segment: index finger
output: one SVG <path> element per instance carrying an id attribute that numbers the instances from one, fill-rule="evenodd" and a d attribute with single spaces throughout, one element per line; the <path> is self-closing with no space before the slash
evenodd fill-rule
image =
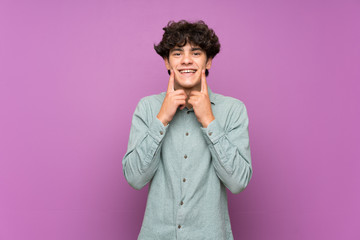
<path id="1" fill-rule="evenodd" d="M 206 79 L 205 70 L 202 70 L 201 79 L 201 92 L 206 93 L 208 93 L 208 91 Z"/>
<path id="2" fill-rule="evenodd" d="M 170 70 L 170 77 L 169 79 L 167 92 L 174 92 L 174 74 L 173 70 Z"/>

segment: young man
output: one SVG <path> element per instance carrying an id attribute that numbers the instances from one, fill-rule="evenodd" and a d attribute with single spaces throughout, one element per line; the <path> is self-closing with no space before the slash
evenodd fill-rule
<path id="1" fill-rule="evenodd" d="M 213 31 L 202 21 L 192 23 L 185 21 L 168 22 L 162 40 L 154 49 L 163 58 L 170 75 L 167 92 L 145 97 L 140 100 L 134 112 L 127 151 L 123 159 L 124 174 L 129 184 L 136 189 L 140 189 L 150 182 L 146 209 L 141 230 L 138 239 L 145 240 L 193 239 L 226 240 L 233 239 L 228 211 L 226 187 L 233 193 L 240 193 L 248 184 L 252 176 L 252 169 L 249 142 L 247 110 L 240 100 L 213 93 L 208 86 L 206 79 L 213 59 L 220 49 L 218 38 Z"/>

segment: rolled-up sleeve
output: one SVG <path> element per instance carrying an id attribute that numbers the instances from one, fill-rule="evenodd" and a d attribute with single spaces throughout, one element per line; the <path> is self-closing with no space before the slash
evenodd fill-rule
<path id="1" fill-rule="evenodd" d="M 122 162 L 124 175 L 129 184 L 134 188 L 138 190 L 142 188 L 151 180 L 157 169 L 160 161 L 160 151 L 162 143 L 169 125 L 165 126 L 162 123 L 156 116 L 151 116 L 149 113 L 149 105 L 143 97 L 139 102 L 133 115 L 127 151 L 123 158 Z"/>
<path id="2" fill-rule="evenodd" d="M 234 105 L 229 118 L 229 124 L 226 124 L 226 129 L 223 128 L 215 118 L 206 128 L 202 128 L 203 135 L 212 155 L 212 162 L 217 175 L 226 187 L 233 193 L 239 193 L 245 189 L 251 179 L 253 171 L 252 169 L 250 149 L 248 125 L 249 122 L 246 107 L 242 102 L 236 102 Z"/>

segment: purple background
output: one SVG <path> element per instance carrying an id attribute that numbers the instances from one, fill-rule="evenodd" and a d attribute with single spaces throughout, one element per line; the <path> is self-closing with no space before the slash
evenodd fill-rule
<path id="1" fill-rule="evenodd" d="M 261 240 L 266 239 L 286 240 L 291 239 L 360 239 L 360 194 L 359 133 L 360 111 L 359 103 L 360 57 L 360 1 L 179 1 L 11 1 L 1 0 L 0 8 L 0 240 L 90 240 L 135 239 L 140 229 L 146 202 L 147 188 L 137 192 L 127 184 L 122 172 L 121 160 L 126 151 L 132 115 L 140 98 L 166 90 L 168 78 L 163 61 L 153 50 L 153 44 L 160 41 L 164 27 L 169 20 L 203 20 L 216 31 L 222 45 L 221 53 L 214 59 L 208 80 L 209 87 L 215 92 L 241 99 L 248 107 L 250 136 L 254 174 L 248 188 L 238 195 L 229 194 L 230 215 L 235 239 Z"/>

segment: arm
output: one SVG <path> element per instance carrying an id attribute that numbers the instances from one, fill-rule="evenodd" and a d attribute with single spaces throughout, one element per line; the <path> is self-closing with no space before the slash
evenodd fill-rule
<path id="1" fill-rule="evenodd" d="M 212 163 L 219 178 L 231 192 L 237 194 L 244 190 L 248 184 L 252 176 L 253 171 L 252 170 L 248 129 L 248 117 L 245 105 L 240 102 L 239 104 L 235 104 L 232 110 L 231 122 L 229 125 L 229 129 L 223 129 L 215 118 L 206 128 L 202 128 L 203 134 L 212 155 Z"/>
<path id="2" fill-rule="evenodd" d="M 157 169 L 161 158 L 159 156 L 163 138 L 165 136 L 168 125 L 165 127 L 159 119 L 155 117 L 148 116 L 148 109 L 147 102 L 143 99 L 141 99 L 137 106 L 133 115 L 127 151 L 122 161 L 124 175 L 129 184 L 134 188 L 138 190 L 142 188 L 151 180 Z"/>
<path id="3" fill-rule="evenodd" d="M 148 112 L 149 106 L 144 98 L 140 101 L 135 111 L 133 116 L 127 152 L 123 159 L 123 169 L 125 177 L 131 186 L 136 189 L 140 189 L 146 185 L 151 180 L 155 173 L 160 162 L 160 152 L 163 139 L 169 126 L 168 124 L 172 119 L 178 108 L 183 109 L 185 106 L 186 95 L 184 90 L 174 90 L 174 73 L 171 69 L 167 92 L 157 117 L 152 116 Z"/>

